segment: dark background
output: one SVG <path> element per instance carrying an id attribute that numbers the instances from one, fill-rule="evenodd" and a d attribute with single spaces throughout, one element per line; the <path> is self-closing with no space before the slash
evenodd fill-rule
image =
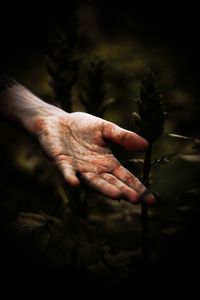
<path id="1" fill-rule="evenodd" d="M 143 67 L 150 65 L 157 72 L 159 84 L 164 94 L 168 114 L 167 129 L 185 135 L 198 138 L 200 129 L 199 120 L 200 107 L 199 88 L 199 69 L 200 65 L 199 52 L 199 12 L 196 5 L 190 2 L 176 4 L 172 2 L 147 3 L 136 1 L 78 1 L 81 34 L 81 51 L 87 55 L 92 55 L 102 51 L 107 60 L 125 77 L 124 81 L 133 79 L 133 86 L 138 84 Z M 49 23 L 49 16 L 59 16 L 63 19 L 68 16 L 74 3 L 68 1 L 41 3 L 31 1 L 24 4 L 3 3 L 0 7 L 0 58 L 1 68 L 43 98 L 48 99 L 49 91 L 46 87 L 45 56 L 48 51 L 47 39 Z M 140 300 L 140 290 L 145 290 L 154 296 L 159 296 L 159 288 L 162 288 L 162 296 L 183 295 L 194 296 L 198 289 L 199 255 L 199 203 L 199 192 L 192 196 L 185 195 L 193 209 L 191 214 L 182 217 L 184 221 L 184 230 L 178 235 L 161 236 L 154 241 L 154 245 L 159 257 L 152 263 L 149 273 L 149 282 L 143 282 L 143 277 L 135 276 L 137 285 L 136 294 Z M 17 156 L 13 154 L 21 143 L 21 147 L 16 154 L 26 148 L 26 144 L 35 145 L 29 137 L 24 137 L 22 133 L 2 122 L 1 129 L 1 180 L 3 209 L 1 213 L 3 222 L 6 214 L 8 215 L 14 199 L 14 209 L 19 210 L 25 205 L 25 211 L 36 210 L 37 204 L 32 204 L 37 197 L 38 202 L 44 199 L 41 206 L 44 211 L 51 212 L 54 207 L 50 199 L 51 208 L 47 209 L 48 204 L 48 185 L 44 188 L 39 186 L 31 179 L 14 168 L 13 163 Z M 173 223 L 173 211 L 168 210 L 167 202 L 173 202 L 177 195 L 182 195 L 188 183 L 199 183 L 199 162 L 178 161 L 171 169 L 158 170 L 158 177 L 161 183 L 160 191 L 163 196 L 164 201 L 156 212 L 159 218 L 175 227 Z M 23 282 L 30 284 L 37 277 L 37 286 L 47 289 L 48 283 L 55 284 L 55 294 L 60 287 L 65 285 L 61 271 L 55 283 L 55 273 L 50 281 L 47 268 L 44 272 L 45 279 L 44 285 L 38 282 L 42 279 L 37 270 L 32 275 L 30 281 L 26 278 L 27 266 L 31 265 L 30 258 L 19 251 L 13 254 L 12 246 L 6 241 L 1 258 L 4 268 L 2 272 L 6 282 L 12 286 L 18 286 L 19 293 L 23 287 Z M 128 101 L 133 90 L 133 97 L 137 97 L 138 89 L 122 87 L 117 89 L 118 81 L 113 84 L 118 102 L 111 112 L 105 116 L 125 126 L 131 125 L 128 117 L 132 104 L 128 102 L 127 106 L 123 105 L 121 95 Z M 123 295 L 123 290 L 134 292 L 130 277 L 122 285 L 120 291 Z M 121 249 L 125 239 L 122 232 L 118 239 L 113 237 L 113 245 Z M 162 155 L 161 151 L 174 151 L 174 146 L 169 143 L 156 150 L 156 155 Z M 126 69 L 135 60 L 139 61 L 139 67 L 135 66 L 131 67 L 132 77 Z M 21 267 L 24 273 L 21 280 L 17 280 Z M 127 240 L 132 232 L 127 233 Z M 158 219 L 156 227 L 160 227 Z M 167 219 L 167 213 L 172 216 Z M 121 61 L 126 62 L 122 66 Z M 183 147 L 180 143 L 179 149 Z"/>
<path id="2" fill-rule="evenodd" d="M 148 53 L 148 49 L 158 49 L 157 54 L 158 66 L 160 58 L 166 61 L 162 68 L 163 72 L 168 72 L 164 68 L 169 64 L 174 75 L 174 85 L 183 89 L 193 97 L 189 106 L 193 110 L 188 123 L 185 119 L 186 124 L 180 124 L 180 127 L 184 126 L 186 128 L 180 128 L 185 134 L 198 131 L 199 127 L 198 117 L 199 113 L 199 36 L 199 21 L 197 5 L 184 3 L 178 4 L 167 2 L 165 4 L 152 2 L 147 4 L 136 1 L 111 1 L 107 2 L 97 1 L 77 1 L 70 3 L 70 1 L 41 3 L 31 2 L 24 4 L 13 4 L 5 3 L 1 5 L 0 31 L 1 35 L 1 43 L 0 56 L 2 68 L 16 77 L 20 73 L 25 73 L 29 65 L 24 65 L 24 61 L 36 56 L 42 58 L 46 53 L 48 48 L 47 43 L 47 36 L 49 16 L 56 15 L 64 18 L 70 11 L 72 6 L 77 3 L 80 11 L 80 27 L 83 32 L 82 39 L 85 47 L 83 51 L 89 50 L 98 45 L 103 41 L 117 41 L 123 43 L 123 39 L 127 39 L 138 42 L 140 48 Z M 156 55 L 153 59 L 156 65 Z M 152 54 L 149 53 L 150 61 Z M 24 85 L 28 84 L 25 80 Z M 158 51 L 162 48 L 162 52 Z"/>
<path id="3" fill-rule="evenodd" d="M 183 78 L 179 78 L 187 83 L 186 77 L 189 72 L 192 81 L 196 87 L 197 78 L 196 77 L 199 65 L 198 55 L 199 51 L 199 25 L 198 10 L 195 4 L 176 4 L 168 2 L 166 4 L 158 3 L 145 4 L 137 1 L 111 1 L 107 2 L 97 1 L 78 1 L 83 6 L 91 6 L 95 10 L 104 33 L 109 37 L 118 39 L 127 35 L 134 37 L 143 42 L 146 46 L 158 43 L 170 48 L 176 59 L 179 71 Z M 46 43 L 45 36 L 47 20 L 49 15 L 56 10 L 63 14 L 67 11 L 69 6 L 71 5 L 69 1 L 52 3 L 52 0 L 48 4 L 33 2 L 26 4 L 1 4 L 1 51 L 5 49 L 3 54 L 9 59 L 10 55 L 17 58 L 18 52 L 35 50 L 44 51 Z"/>

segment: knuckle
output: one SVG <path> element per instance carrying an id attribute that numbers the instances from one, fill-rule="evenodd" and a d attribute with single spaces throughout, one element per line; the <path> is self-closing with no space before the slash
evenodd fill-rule
<path id="1" fill-rule="evenodd" d="M 126 184 L 130 186 L 131 185 L 135 185 L 135 178 L 133 176 L 129 175 L 128 174 L 125 178 L 125 180 Z"/>

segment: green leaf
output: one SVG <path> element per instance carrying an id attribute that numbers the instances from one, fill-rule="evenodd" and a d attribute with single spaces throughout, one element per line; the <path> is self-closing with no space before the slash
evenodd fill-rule
<path id="1" fill-rule="evenodd" d="M 152 166 L 156 164 L 167 164 L 171 162 L 173 158 L 174 159 L 177 155 L 177 153 L 172 153 L 172 154 L 165 156 L 162 157 L 157 159 L 154 159 L 151 163 Z"/>
<path id="2" fill-rule="evenodd" d="M 181 158 L 186 161 L 188 162 L 195 163 L 200 163 L 200 154 L 185 154 L 183 155 L 184 154 L 180 155 L 180 159 Z"/>
<path id="3" fill-rule="evenodd" d="M 181 135 L 177 134 L 176 134 L 171 133 L 167 135 L 170 136 L 170 137 L 179 139 L 189 141 L 193 140 L 193 138 Z"/>
<path id="4" fill-rule="evenodd" d="M 132 117 L 137 126 L 140 128 L 142 127 L 142 121 L 140 116 L 137 112 L 133 112 L 132 115 Z"/>
<path id="5" fill-rule="evenodd" d="M 100 104 L 99 109 L 100 111 L 104 112 L 107 108 L 109 106 L 115 102 L 116 100 L 113 98 L 107 98 L 109 99 L 106 99 Z"/>
<path id="6" fill-rule="evenodd" d="M 130 159 L 129 162 L 132 162 L 138 164 L 144 164 L 144 159 Z"/>

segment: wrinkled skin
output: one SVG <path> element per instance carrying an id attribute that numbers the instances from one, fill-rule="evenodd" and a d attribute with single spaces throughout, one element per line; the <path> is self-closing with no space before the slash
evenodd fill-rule
<path id="1" fill-rule="evenodd" d="M 83 180 L 88 186 L 100 192 L 104 195 L 114 199 L 124 198 L 132 203 L 137 203 L 144 194 L 146 202 L 150 204 L 154 202 L 154 198 L 150 192 L 146 192 L 146 189 L 137 178 L 121 165 L 119 161 L 115 158 L 107 144 L 109 140 L 119 144 L 129 150 L 142 151 L 148 148 L 148 144 L 146 140 L 134 133 L 123 129 L 112 123 L 85 113 L 78 112 L 69 114 L 67 113 L 54 112 L 44 118 L 36 120 L 35 125 L 40 144 L 46 153 L 59 169 L 63 175 L 66 182 L 72 186 L 77 186 L 79 183 L 79 179 Z"/>

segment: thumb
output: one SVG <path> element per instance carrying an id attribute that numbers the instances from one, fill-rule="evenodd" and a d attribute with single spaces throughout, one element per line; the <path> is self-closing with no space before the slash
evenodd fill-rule
<path id="1" fill-rule="evenodd" d="M 111 122 L 106 122 L 104 123 L 103 132 L 103 138 L 114 142 L 121 145 L 122 146 L 126 149 L 128 150 L 143 151 L 147 149 L 148 147 L 148 142 L 143 138 L 137 134 L 133 132 L 124 129 Z"/>

